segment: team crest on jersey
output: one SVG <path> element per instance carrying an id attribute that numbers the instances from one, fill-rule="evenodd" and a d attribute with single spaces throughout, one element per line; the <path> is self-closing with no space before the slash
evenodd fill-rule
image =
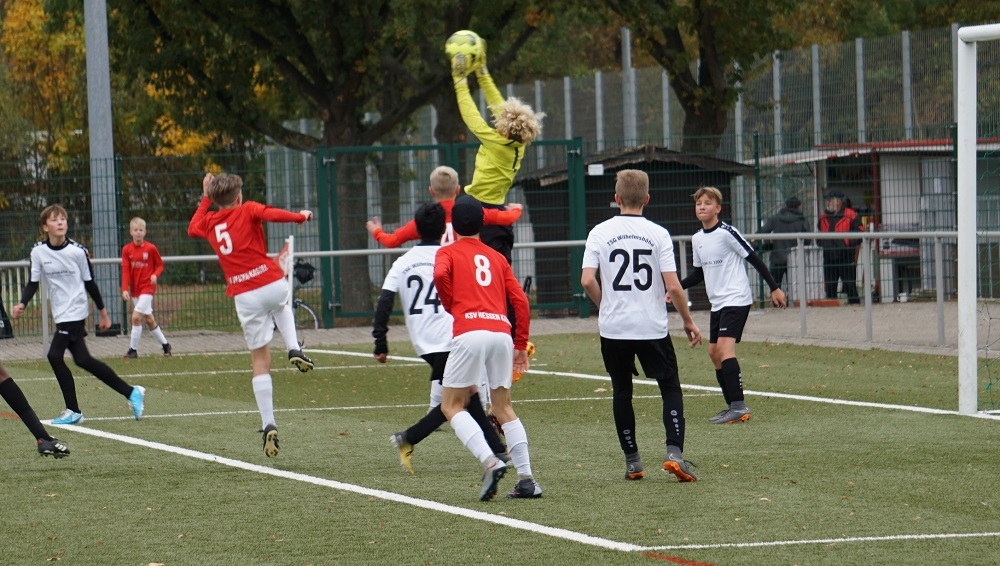
<path id="1" fill-rule="evenodd" d="M 142 258 L 144 261 L 148 260 L 148 252 L 143 252 L 142 257 Z"/>

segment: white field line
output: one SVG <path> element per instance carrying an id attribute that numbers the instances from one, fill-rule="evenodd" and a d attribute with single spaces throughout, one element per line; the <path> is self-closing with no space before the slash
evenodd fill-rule
<path id="1" fill-rule="evenodd" d="M 749 390 L 744 390 L 745 395 L 777 398 L 801 401 L 860 407 L 906 411 L 929 414 L 961 416 L 957 411 L 922 407 L 826 398 L 792 394 Z M 527 373 L 559 376 L 610 382 L 610 377 L 582 373 L 535 370 L 529 369 Z M 310 352 L 339 355 L 367 355 L 353 352 L 331 350 L 309 349 Z M 717 392 L 717 387 L 682 384 L 682 388 L 696 391 Z M 993 414 L 982 411 L 970 416 L 991 420 L 1000 420 L 1000 414 Z M 655 380 L 645 379 L 635 379 L 634 384 L 656 385 Z M 405 361 L 419 360 L 419 358 L 399 357 L 393 359 Z"/>
<path id="2" fill-rule="evenodd" d="M 596 537 L 576 532 L 507 517 L 493 513 L 474 510 L 365 487 L 250 463 L 206 453 L 165 444 L 73 425 L 59 425 L 58 428 L 188 457 L 253 472 L 372 497 L 504 526 L 606 549 L 633 552 L 643 550 L 640 546 Z"/>
<path id="3" fill-rule="evenodd" d="M 418 408 L 426 408 L 428 403 L 416 404 L 372 405 L 361 406 L 284 408 L 274 408 L 275 413 L 348 411 Z M 142 419 L 187 418 L 196 417 L 253 414 L 260 413 L 257 409 L 247 410 L 213 411 L 190 413 L 160 414 L 143 414 Z M 603 397 L 574 397 L 524 400 L 514 400 L 514 404 L 583 401 L 612 401 L 610 396 Z M 114 421 L 130 421 L 135 419 L 131 416 L 115 416 L 113 417 L 86 417 L 85 422 Z M 635 395 L 632 399 L 659 399 L 660 395 Z M 48 420 L 43 420 L 43 424 L 52 424 Z"/>
<path id="4" fill-rule="evenodd" d="M 645 552 L 661 550 L 692 550 L 734 548 L 756 548 L 816 544 L 829 544 L 863 542 L 877 542 L 911 540 L 926 540 L 1000 537 L 1000 532 L 982 532 L 978 533 L 953 533 L 875 536 L 871 537 L 848 537 L 827 539 L 770 541 L 738 543 L 700 544 L 656 546 L 641 548 Z"/>
<path id="5" fill-rule="evenodd" d="M 754 548 L 818 544 L 832 544 L 841 543 L 1000 537 L 1000 532 L 894 535 L 875 537 L 846 537 L 842 538 L 707 544 L 644 546 L 616 541 L 494 514 L 412 497 L 400 494 L 268 467 L 198 451 L 75 425 L 49 425 L 62 429 L 205 461 L 257 473 L 400 503 L 416 507 L 482 521 L 596 547 L 627 552 L 647 552 L 671 550 L 693 550 L 727 548 Z"/>
<path id="6" fill-rule="evenodd" d="M 251 370 L 246 369 L 238 370 L 215 370 L 182 372 L 184 373 L 170 372 L 127 374 L 121 373 L 120 376 L 131 379 L 140 378 L 191 376 L 205 376 L 238 374 L 251 375 Z M 371 364 L 363 365 L 339 366 L 315 366 L 313 371 L 322 370 L 369 369 L 377 366 Z M 54 381 L 55 377 L 37 377 L 35 378 L 18 378 L 16 382 Z M 296 368 L 272 368 L 269 373 L 302 373 Z M 417 367 L 426 364 L 420 359 L 420 363 L 405 363 L 395 364 L 391 367 Z M 80 375 L 76 378 L 95 378 L 89 375 Z"/>
<path id="7" fill-rule="evenodd" d="M 54 425 L 45 422 L 51 426 L 176 454 L 254 472 L 378 498 L 533 532 L 587 545 L 627 552 L 647 552 L 667 550 L 688 550 L 726 548 L 748 548 L 837 543 L 999 537 L 1000 532 L 893 535 L 878 537 L 849 537 L 834 539 L 824 539 L 688 545 L 642 546 L 605 539 L 567 530 L 393 493 L 258 465 L 192 450 L 74 425 Z M 746 394 L 779 397 L 800 400 L 903 410 L 920 410 L 934 414 L 958 414 L 954 412 L 915 407 L 825 399 L 805 396 L 745 391 Z M 424 404 L 357 407 L 291 409 L 285 411 L 330 410 L 349 410 L 424 406 Z M 609 381 L 607 377 L 576 373 L 529 370 L 533 373 Z M 215 415 L 255 413 L 255 411 L 240 411 L 150 416 L 145 418 L 163 418 L 171 416 Z M 582 398 L 533 400 L 521 402 L 545 402 L 575 400 L 608 400 L 607 396 Z M 310 350 L 314 352 L 345 355 L 368 355 L 349 352 Z M 127 420 L 128 416 L 87 419 L 91 421 L 110 420 Z M 686 386 L 691 389 L 715 392 L 713 387 Z M 395 357 L 400 360 L 421 361 L 416 358 Z M 636 383 L 656 384 L 654 381 L 640 380 Z M 656 395 L 635 397 L 657 399 Z"/>

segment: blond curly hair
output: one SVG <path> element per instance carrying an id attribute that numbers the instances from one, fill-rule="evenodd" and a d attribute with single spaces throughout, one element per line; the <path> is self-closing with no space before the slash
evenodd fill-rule
<path id="1" fill-rule="evenodd" d="M 496 131 L 501 135 L 509 139 L 528 145 L 536 140 L 542 130 L 541 121 L 545 116 L 545 112 L 534 112 L 531 107 L 514 97 L 510 97 L 501 104 L 490 108 L 493 114 Z"/>

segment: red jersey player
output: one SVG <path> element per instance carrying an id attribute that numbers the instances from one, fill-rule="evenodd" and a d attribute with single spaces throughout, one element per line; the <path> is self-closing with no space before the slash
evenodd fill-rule
<path id="1" fill-rule="evenodd" d="M 124 357 L 133 359 L 138 357 L 137 351 L 142 332 L 143 321 L 149 327 L 151 334 L 160 342 L 164 356 L 171 356 L 172 349 L 153 315 L 152 302 L 157 286 L 157 282 L 164 269 L 162 259 L 155 245 L 145 240 L 146 226 L 144 219 L 135 216 L 130 222 L 130 233 L 133 240 L 122 248 L 122 298 L 127 303 L 131 301 L 135 304 L 131 317 L 132 326 L 130 337 L 130 346 Z"/>
<path id="2" fill-rule="evenodd" d="M 455 241 L 451 220 L 452 208 L 461 189 L 456 171 L 452 167 L 440 166 L 433 170 L 430 176 L 429 192 L 444 208 L 446 215 L 446 229 L 440 244 L 445 245 Z M 366 229 L 382 245 L 391 248 L 398 247 L 407 242 L 421 239 L 416 224 L 412 219 L 392 233 L 385 233 L 377 216 L 366 223 Z M 509 203 L 504 210 L 494 208 L 484 209 L 484 225 L 510 226 L 522 216 L 522 205 L 515 203 Z"/>
<path id="3" fill-rule="evenodd" d="M 251 356 L 254 377 L 252 383 L 263 426 L 263 451 L 269 457 L 276 456 L 279 448 L 276 423 L 274 418 L 270 344 L 275 323 L 282 335 L 288 352 L 289 361 L 303 372 L 313 369 L 313 362 L 300 351 L 290 303 L 287 282 L 275 261 L 267 255 L 262 222 L 301 223 L 312 219 L 312 212 L 305 210 L 296 213 L 253 202 L 242 202 L 242 178 L 232 174 L 221 174 L 216 178 L 210 173 L 203 178 L 203 197 L 188 227 L 188 236 L 195 238 L 206 238 L 217 255 L 227 283 L 226 295 L 234 297 L 237 312 Z M 212 203 L 219 207 L 219 211 L 209 212 Z"/>
<path id="4" fill-rule="evenodd" d="M 510 394 L 512 371 L 526 371 L 528 366 L 527 348 L 530 321 L 528 301 L 505 257 L 480 241 L 479 232 L 483 224 L 482 204 L 468 195 L 457 198 L 452 211 L 452 226 L 459 240 L 439 249 L 435 258 L 434 281 L 441 304 L 453 317 L 453 343 L 444 373 L 442 409 L 459 439 L 484 465 L 483 486 L 479 498 L 485 502 L 496 494 L 498 481 L 506 474 L 506 464 L 497 458 L 487 443 L 480 428 L 465 409 L 466 402 L 481 379 L 484 367 L 490 384 L 493 413 L 503 428 L 508 444 L 508 451 L 517 470 L 519 480 L 508 498 L 541 497 L 542 491 L 532 476 L 525 429 L 512 408 Z M 507 312 L 507 302 L 512 304 L 517 319 L 525 322 L 517 325 L 513 339 Z"/>

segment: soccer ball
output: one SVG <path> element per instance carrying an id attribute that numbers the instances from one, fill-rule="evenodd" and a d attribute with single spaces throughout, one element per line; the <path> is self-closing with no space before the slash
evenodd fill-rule
<path id="1" fill-rule="evenodd" d="M 469 74 L 484 65 L 486 50 L 485 42 L 476 32 L 469 30 L 461 30 L 451 35 L 445 42 L 445 52 L 452 63 L 453 71 L 458 74 Z"/>

